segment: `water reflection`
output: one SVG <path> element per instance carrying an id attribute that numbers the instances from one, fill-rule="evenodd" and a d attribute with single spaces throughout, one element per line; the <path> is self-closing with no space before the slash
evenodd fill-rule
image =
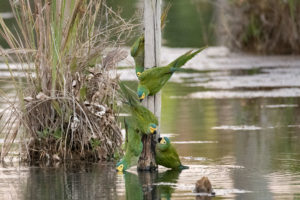
<path id="1" fill-rule="evenodd" d="M 6 195 L 7 199 L 41 200 L 46 199 L 70 199 L 75 200 L 83 199 L 87 200 L 98 199 L 122 199 L 131 200 L 152 199 L 156 200 L 161 199 L 171 199 L 176 187 L 180 171 L 167 170 L 160 173 L 158 171 L 154 172 L 125 172 L 120 174 L 115 171 L 113 163 L 96 164 L 80 163 L 72 163 L 61 166 L 51 167 L 38 166 L 36 167 L 22 167 L 17 170 L 19 166 L 6 166 L 2 165 L 0 172 L 1 176 L 0 181 L 2 188 L 0 191 L 0 199 L 5 196 L 8 192 L 12 194 Z M 10 185 L 5 185 L 3 180 L 8 178 L 14 181 L 6 182 Z"/>
<path id="2" fill-rule="evenodd" d="M 148 172 L 140 171 L 136 174 L 128 172 L 124 172 L 124 178 L 126 193 L 126 199 L 129 200 L 152 199 L 156 200 L 161 199 L 171 199 L 172 194 L 175 190 L 175 188 L 180 172 L 181 171 L 170 170 L 160 173 L 156 172 Z"/>
<path id="3" fill-rule="evenodd" d="M 178 178 L 181 172 L 176 170 L 168 170 L 162 173 L 159 173 L 156 183 L 157 183 L 158 190 L 160 195 L 160 198 L 171 199 L 172 195 L 172 194 L 175 190 L 176 184 L 178 180 Z"/>
<path id="4" fill-rule="evenodd" d="M 26 184 L 22 185 L 24 197 L 20 199 L 32 200 L 47 199 L 70 199 L 74 200 L 85 199 L 89 200 L 100 199 L 117 199 L 116 186 L 116 173 L 112 164 L 112 163 L 98 165 L 84 164 L 73 163 L 56 168 L 49 168 L 33 167 L 29 168 Z"/>
<path id="5" fill-rule="evenodd" d="M 124 172 L 124 174 L 126 198 L 128 200 L 128 199 L 137 200 L 143 199 L 143 188 L 140 182 L 139 177 L 135 174 L 128 172 Z"/>

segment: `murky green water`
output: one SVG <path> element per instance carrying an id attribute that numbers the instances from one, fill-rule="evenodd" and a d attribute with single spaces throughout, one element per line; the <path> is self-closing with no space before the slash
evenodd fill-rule
<path id="1" fill-rule="evenodd" d="M 144 199 L 196 199 L 196 195 L 193 191 L 196 181 L 206 175 L 210 180 L 216 193 L 216 199 L 300 199 L 300 99 L 300 58 L 288 56 L 284 57 L 270 57 L 229 54 L 225 56 L 213 56 L 214 54 L 221 55 L 221 49 L 214 51 L 210 49 L 185 66 L 198 71 L 191 73 L 180 73 L 171 78 L 173 82 L 168 83 L 162 92 L 162 117 L 161 124 L 162 134 L 169 137 L 177 149 L 184 165 L 188 165 L 190 169 L 178 172 L 160 168 L 157 173 L 138 173 L 134 167 L 124 174 L 116 173 L 114 167 L 115 163 L 83 164 L 71 164 L 49 168 L 47 167 L 4 166 L 0 167 L 0 199 Z M 164 63 L 186 49 L 163 49 Z M 119 70 L 124 80 L 135 73 L 131 70 Z M 0 84 L 9 91 L 10 84 Z M 137 83 L 129 80 L 125 83 L 132 85 Z"/>

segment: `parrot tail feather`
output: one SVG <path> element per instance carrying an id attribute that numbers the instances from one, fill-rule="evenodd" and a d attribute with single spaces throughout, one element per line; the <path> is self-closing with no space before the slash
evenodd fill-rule
<path id="1" fill-rule="evenodd" d="M 189 166 L 180 165 L 179 168 L 181 170 L 185 169 L 189 169 Z"/>
<path id="2" fill-rule="evenodd" d="M 186 69 L 181 68 L 177 68 L 171 67 L 171 71 L 170 69 L 171 73 L 178 72 L 188 72 L 188 70 Z"/>
<path id="3" fill-rule="evenodd" d="M 201 48 L 196 51 L 193 52 L 192 50 L 189 51 L 179 57 L 171 63 L 169 64 L 171 67 L 172 68 L 178 68 L 182 67 L 182 66 L 196 55 L 206 48 L 208 46 L 204 46 L 206 47 Z"/>

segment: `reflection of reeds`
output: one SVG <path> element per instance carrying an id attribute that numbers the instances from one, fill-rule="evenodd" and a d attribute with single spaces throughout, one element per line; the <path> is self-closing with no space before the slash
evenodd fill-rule
<path id="1" fill-rule="evenodd" d="M 227 29 L 231 36 L 231 44 L 245 50 L 269 53 L 300 53 L 300 41 L 299 37 L 300 33 L 300 21 L 298 20 L 300 16 L 300 2 L 296 0 L 235 0 L 230 3 L 229 8 L 226 13 L 228 13 L 230 17 L 226 24 Z"/>
<path id="2" fill-rule="evenodd" d="M 118 151 L 121 141 L 120 129 L 117 123 L 117 113 L 115 94 L 117 87 L 117 78 L 111 78 L 109 72 L 115 69 L 115 65 L 126 56 L 123 51 L 116 48 L 128 35 L 134 26 L 130 22 L 125 21 L 105 4 L 105 0 L 95 0 L 91 1 L 77 0 L 68 1 L 64 0 L 48 1 L 37 0 L 33 2 L 28 0 L 17 1 L 11 1 L 13 12 L 17 22 L 17 34 L 13 34 L 0 17 L 0 33 L 12 50 L 7 51 L 0 48 L 0 52 L 5 58 L 6 63 L 17 92 L 18 102 L 9 104 L 11 112 L 9 117 L 3 117 L 1 130 L 5 130 L 5 143 L 2 147 L 1 160 L 5 157 L 16 137 L 21 138 L 27 160 L 57 160 L 77 158 L 94 160 L 107 159 Z M 26 79 L 22 83 L 14 76 L 10 66 L 12 62 L 21 63 Z M 15 128 L 10 127 L 13 123 Z"/>

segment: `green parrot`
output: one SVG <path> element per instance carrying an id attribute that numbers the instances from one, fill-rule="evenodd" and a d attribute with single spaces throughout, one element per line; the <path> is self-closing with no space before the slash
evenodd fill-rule
<path id="1" fill-rule="evenodd" d="M 157 143 L 155 148 L 156 156 L 156 161 L 158 165 L 161 165 L 165 167 L 174 169 L 179 170 L 186 169 L 190 168 L 187 166 L 183 166 L 176 151 L 176 150 L 171 143 L 169 138 L 167 137 L 161 137 L 158 139 L 158 143 Z"/>
<path id="2" fill-rule="evenodd" d="M 116 167 L 117 171 L 125 171 L 132 166 L 136 165 L 138 162 L 138 160 L 143 148 L 143 144 L 141 141 L 141 134 L 137 132 L 136 131 L 131 125 L 133 123 L 130 123 L 130 119 L 128 120 L 125 119 L 124 121 L 126 133 L 125 140 L 125 154 L 123 158 L 117 163 Z"/>
<path id="3" fill-rule="evenodd" d="M 134 43 L 131 48 L 131 55 L 134 59 L 135 63 L 135 67 L 137 78 L 144 70 L 144 35 L 143 35 L 139 37 L 138 38 Z"/>
<path id="4" fill-rule="evenodd" d="M 125 104 L 129 105 L 128 106 L 129 111 L 131 115 L 130 118 L 131 118 L 130 123 L 131 127 L 132 127 L 138 132 L 141 134 L 155 134 L 157 129 L 158 124 L 158 120 L 156 116 L 150 111 L 139 103 L 137 96 L 133 91 L 127 88 L 124 84 L 120 82 L 119 84 L 121 89 L 121 93 L 125 99 Z"/>
<path id="5" fill-rule="evenodd" d="M 137 93 L 140 100 L 141 101 L 146 97 L 150 95 L 155 95 L 166 83 L 171 77 L 174 72 L 179 71 L 182 66 L 188 61 L 200 52 L 207 47 L 204 47 L 194 52 L 191 50 L 182 55 L 172 62 L 166 66 L 162 67 L 155 67 L 147 70 L 143 72 L 139 75 L 139 81 Z"/>
<path id="6" fill-rule="evenodd" d="M 144 53 L 145 55 L 144 46 L 145 42 L 144 35 L 141 36 L 137 38 L 137 39 L 132 46 L 130 51 L 131 55 L 134 59 L 135 63 L 135 67 L 137 78 L 144 70 Z M 165 20 L 166 18 L 171 5 L 170 3 L 169 3 L 164 10 L 164 11 L 161 16 L 161 30 L 163 30 L 165 26 Z"/>

